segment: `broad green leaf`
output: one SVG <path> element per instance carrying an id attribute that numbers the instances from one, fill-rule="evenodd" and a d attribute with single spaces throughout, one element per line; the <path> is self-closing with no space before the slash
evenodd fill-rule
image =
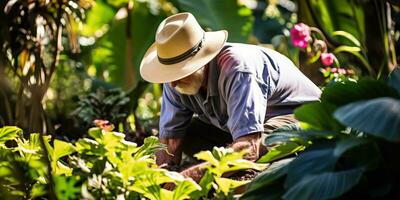
<path id="1" fill-rule="evenodd" d="M 54 175 L 60 176 L 61 175 L 71 176 L 72 174 L 73 169 L 63 164 L 62 162 L 58 161 L 56 162 L 52 162 L 52 168 Z"/>
<path id="2" fill-rule="evenodd" d="M 52 156 L 53 160 L 57 161 L 60 158 L 64 156 L 69 155 L 75 152 L 76 152 L 75 146 L 73 144 L 56 139 L 54 141 L 54 149 L 53 154 Z"/>
<path id="3" fill-rule="evenodd" d="M 220 165 L 219 164 L 218 160 L 214 158 L 214 157 L 210 151 L 204 151 L 200 152 L 194 155 L 197 159 L 202 160 L 208 162 L 213 165 L 216 166 Z"/>
<path id="4" fill-rule="evenodd" d="M 202 188 L 196 183 L 192 180 L 190 179 L 186 179 L 179 183 L 173 191 L 173 196 L 172 200 L 179 200 L 190 199 L 192 193 L 196 191 L 200 191 Z"/>
<path id="5" fill-rule="evenodd" d="M 248 188 L 249 192 L 250 190 L 254 190 L 265 187 L 272 183 L 278 179 L 282 178 L 287 173 L 288 165 L 295 159 L 291 158 L 287 158 L 272 163 L 266 170 L 261 173 L 249 184 Z"/>
<path id="6" fill-rule="evenodd" d="M 362 138 L 352 137 L 348 137 L 350 138 L 342 139 L 336 143 L 335 150 L 334 148 L 333 154 L 335 157 L 339 158 L 343 155 L 342 154 L 351 149 L 358 146 L 368 143 L 368 140 L 366 140 Z"/>
<path id="7" fill-rule="evenodd" d="M 1 128 L 0 129 L 0 146 L 3 145 L 6 141 L 14 139 L 17 137 L 22 135 L 22 130 L 19 128 L 15 126 L 5 126 Z"/>
<path id="8" fill-rule="evenodd" d="M 351 34 L 345 31 L 334 31 L 332 34 L 332 36 L 341 36 L 347 39 L 352 42 L 352 43 L 358 47 L 361 47 L 361 44 L 356 37 L 355 37 Z"/>
<path id="9" fill-rule="evenodd" d="M 321 147 L 303 152 L 302 154 L 293 161 L 292 161 L 288 167 L 288 175 L 285 184 L 285 188 L 291 188 L 306 176 L 308 175 L 321 173 L 333 170 L 335 165 L 337 161 L 337 158 L 333 156 L 334 146 L 330 144 L 331 145 L 322 145 Z"/>
<path id="10" fill-rule="evenodd" d="M 343 171 L 331 172 L 326 172 L 305 176 L 298 182 L 294 186 L 290 187 L 283 197 L 283 199 L 291 200 L 304 199 L 318 199 L 322 200 L 327 199 L 334 199 L 339 197 L 343 194 L 349 190 L 359 182 L 364 172 L 365 171 L 361 168 L 352 169 Z"/>
<path id="11" fill-rule="evenodd" d="M 295 131 L 290 131 L 274 132 L 266 137 L 264 143 L 262 144 L 267 145 L 275 145 L 284 143 L 289 142 L 295 142 L 306 146 L 312 140 L 320 138 L 330 138 L 338 134 L 339 133 L 337 133 L 333 131 L 325 131 L 303 130 L 297 130 Z"/>
<path id="12" fill-rule="evenodd" d="M 339 106 L 361 100 L 365 100 L 380 97 L 392 97 L 397 99 L 398 95 L 394 89 L 390 88 L 387 84 L 383 82 L 378 80 L 366 79 L 362 79 L 356 83 L 354 82 L 337 83 L 329 87 L 325 88 L 321 96 L 322 102 L 328 102 L 335 105 Z"/>
<path id="13" fill-rule="evenodd" d="M 327 103 L 323 102 L 316 102 L 318 103 L 313 103 L 304 105 L 296 109 L 294 113 L 296 118 L 301 122 L 305 123 L 309 125 L 311 130 L 328 130 L 339 131 L 343 129 L 343 127 L 337 120 L 333 118 L 333 113 L 336 108 L 337 107 L 332 104 Z"/>
<path id="14" fill-rule="evenodd" d="M 303 151 L 305 148 L 306 147 L 295 142 L 290 142 L 290 141 L 272 148 L 268 151 L 268 153 L 261 157 L 257 162 L 260 163 L 268 163 L 295 153 L 301 151 Z"/>
<path id="15" fill-rule="evenodd" d="M 340 107 L 334 114 L 335 118 L 345 125 L 358 130 L 362 131 L 366 133 L 383 139 L 392 142 L 396 142 L 400 141 L 400 100 L 386 97 L 379 98 L 365 101 L 356 102 Z"/>
<path id="16" fill-rule="evenodd" d="M 194 1 L 190 0 L 178 0 L 179 6 L 182 10 L 192 13 L 196 18 L 201 25 L 205 27 L 210 28 L 214 31 L 221 30 L 226 30 L 229 32 L 229 36 L 228 40 L 234 42 L 247 42 L 250 32 L 251 34 L 253 19 L 251 10 L 243 6 L 239 5 L 236 0 L 198 0 Z"/>
<path id="17" fill-rule="evenodd" d="M 243 185 L 247 184 L 250 181 L 239 181 L 226 178 L 219 177 L 215 177 L 215 181 L 218 186 L 217 193 L 220 192 L 224 192 L 222 193 L 227 197 L 232 188 L 233 189 Z"/>
<path id="18" fill-rule="evenodd" d="M 389 76 L 388 85 L 392 87 L 397 90 L 397 91 L 400 97 L 400 67 L 396 67 L 390 74 Z"/>
<path id="19" fill-rule="evenodd" d="M 94 128 L 90 128 L 88 131 L 89 136 L 90 136 L 97 141 L 99 141 L 103 139 L 103 134 L 101 129 L 97 127 L 92 127 Z"/>
<path id="20" fill-rule="evenodd" d="M 104 155 L 106 151 L 104 148 L 104 146 L 99 144 L 97 141 L 86 138 L 82 138 L 84 139 L 80 139 L 75 143 L 77 151 L 81 154 L 91 155 L 95 155 L 100 157 Z"/>

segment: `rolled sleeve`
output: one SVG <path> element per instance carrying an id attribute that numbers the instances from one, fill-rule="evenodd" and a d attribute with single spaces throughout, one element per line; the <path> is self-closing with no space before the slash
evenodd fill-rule
<path id="1" fill-rule="evenodd" d="M 178 95 L 175 91 L 166 84 L 163 84 L 163 92 L 161 109 L 161 113 L 159 125 L 160 131 L 159 137 L 162 139 L 175 138 L 182 138 L 184 135 L 186 129 L 190 122 L 193 112 L 188 109 L 182 104 Z"/>
<path id="2" fill-rule="evenodd" d="M 263 124 L 265 117 L 266 108 L 267 104 L 267 100 L 261 89 L 261 87 L 253 74 L 245 72 L 235 72 L 228 79 L 226 83 L 227 88 L 225 92 L 228 108 L 227 106 L 227 110 L 229 118 L 227 124 L 230 131 L 234 140 L 242 136 L 256 132 L 262 132 L 264 129 Z"/>

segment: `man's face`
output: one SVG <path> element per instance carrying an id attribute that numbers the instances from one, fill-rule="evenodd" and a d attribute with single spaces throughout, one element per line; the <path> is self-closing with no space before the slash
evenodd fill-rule
<path id="1" fill-rule="evenodd" d="M 204 67 L 203 67 L 192 74 L 188 76 L 178 80 L 170 83 L 171 87 L 175 88 L 179 93 L 189 95 L 193 95 L 197 94 L 202 85 L 203 81 L 204 81 L 205 73 Z"/>

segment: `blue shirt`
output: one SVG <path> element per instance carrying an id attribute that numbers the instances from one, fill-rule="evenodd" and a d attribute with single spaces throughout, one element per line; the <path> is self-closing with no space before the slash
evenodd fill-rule
<path id="1" fill-rule="evenodd" d="M 297 106 L 309 102 L 318 101 L 321 93 L 320 89 L 301 73 L 298 69 L 288 58 L 273 50 L 252 45 L 233 43 L 227 43 L 221 51 L 208 65 L 207 94 L 185 95 L 178 92 L 168 84 L 163 84 L 163 92 L 160 122 L 160 138 L 182 138 L 194 113 L 200 120 L 231 133 L 233 140 L 245 135 L 256 132 L 262 132 L 264 122 L 270 118 L 275 116 L 293 113 L 293 109 Z"/>

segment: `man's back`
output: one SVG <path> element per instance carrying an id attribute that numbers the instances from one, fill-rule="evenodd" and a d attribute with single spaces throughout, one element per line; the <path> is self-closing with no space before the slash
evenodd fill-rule
<path id="1" fill-rule="evenodd" d="M 224 48 L 217 57 L 218 66 L 220 69 L 220 79 L 225 79 L 229 76 L 238 71 L 246 73 L 250 73 L 254 75 L 267 100 L 267 106 L 266 119 L 279 115 L 291 113 L 294 107 L 305 103 L 318 101 L 321 93 L 320 89 L 303 74 L 299 70 L 293 63 L 292 61 L 285 56 L 273 50 L 253 45 L 234 43 L 227 43 Z M 222 84 L 218 86 L 221 91 L 225 90 L 226 86 Z M 223 84 L 224 80 L 221 80 L 219 82 Z"/>
<path id="2" fill-rule="evenodd" d="M 270 118 L 279 115 L 284 115 L 292 113 L 294 108 L 307 102 L 318 101 L 321 91 L 308 78 L 303 75 L 289 59 L 275 51 L 252 45 L 232 43 L 227 43 L 221 51 L 208 65 L 207 91 L 206 94 L 187 95 L 181 94 L 168 84 L 164 84 L 164 92 L 160 123 L 160 135 L 180 135 L 188 124 L 193 113 L 197 115 L 200 120 L 231 133 L 234 139 L 249 133 L 250 132 L 262 131 L 264 122 Z"/>

